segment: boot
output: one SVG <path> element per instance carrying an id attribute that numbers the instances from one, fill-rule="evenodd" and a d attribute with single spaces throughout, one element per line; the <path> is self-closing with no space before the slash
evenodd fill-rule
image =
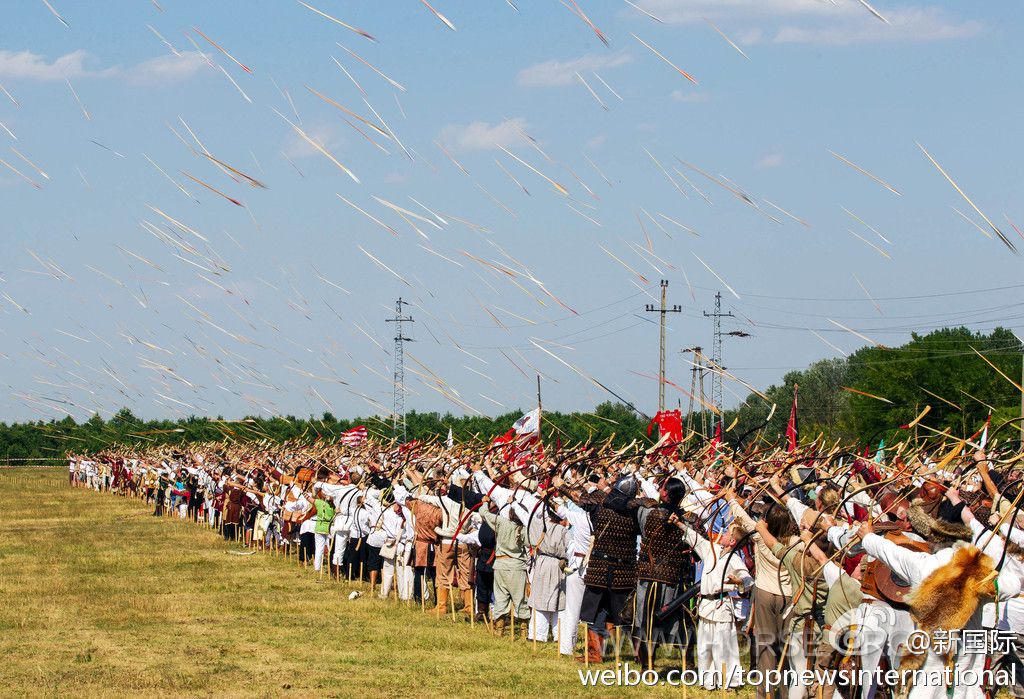
<path id="1" fill-rule="evenodd" d="M 467 623 L 473 616 L 474 602 L 473 591 L 471 589 L 461 590 L 463 606 L 461 613 Z"/>
<path id="2" fill-rule="evenodd" d="M 587 629 L 586 644 L 583 655 L 576 657 L 577 661 L 582 662 L 588 662 L 592 664 L 599 664 L 603 661 L 602 648 L 602 638 L 595 632 L 589 628 Z"/>
<path id="3" fill-rule="evenodd" d="M 449 599 L 449 588 L 442 586 L 438 586 L 437 591 L 437 602 L 436 607 L 427 609 L 427 611 L 437 613 L 444 616 L 447 612 Z"/>
<path id="4" fill-rule="evenodd" d="M 502 637 L 505 628 L 508 620 L 508 616 L 504 615 L 494 621 L 493 628 L 493 635 L 497 637 Z"/>

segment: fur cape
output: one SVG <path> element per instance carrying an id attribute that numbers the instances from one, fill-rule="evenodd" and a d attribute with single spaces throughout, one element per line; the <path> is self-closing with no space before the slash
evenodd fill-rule
<path id="1" fill-rule="evenodd" d="M 934 542 L 935 541 L 963 540 L 970 541 L 972 537 L 972 533 L 969 527 L 960 523 L 955 523 L 933 517 L 926 512 L 924 506 L 924 501 L 920 499 L 914 499 L 909 507 L 907 517 L 913 531 L 926 540 Z"/>
<path id="2" fill-rule="evenodd" d="M 996 593 L 994 561 L 975 546 L 962 543 L 955 545 L 953 555 L 949 562 L 933 571 L 905 597 L 918 628 L 930 634 L 937 629 L 950 630 L 963 628 L 975 613 L 982 597 L 994 597 Z M 901 669 L 915 669 L 921 667 L 925 658 L 924 654 L 911 654 L 904 657 L 901 663 Z"/>

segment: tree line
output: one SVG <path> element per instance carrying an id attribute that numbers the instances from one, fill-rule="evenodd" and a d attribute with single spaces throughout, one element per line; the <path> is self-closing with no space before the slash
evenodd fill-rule
<path id="1" fill-rule="evenodd" d="M 762 391 L 767 400 L 752 392 L 738 408 L 726 412 L 722 420 L 728 426 L 735 420 L 732 433 L 741 433 L 764 424 L 764 434 L 773 438 L 785 433 L 795 388 L 798 384 L 798 422 L 802 439 L 811 439 L 820 434 L 831 440 L 840 439 L 873 446 L 898 436 L 900 427 L 911 423 L 927 407 L 931 408 L 916 430 L 922 438 L 932 433 L 927 430 L 948 430 L 952 436 L 968 437 L 980 430 L 991 413 L 993 427 L 1021 416 L 1021 393 L 1013 382 L 1021 384 L 1024 356 L 1020 342 L 1010 330 L 999 327 L 987 335 L 962 328 L 943 328 L 924 335 L 913 334 L 909 342 L 899 347 L 867 346 L 846 357 L 818 361 L 803 370 L 786 373 L 782 383 Z M 772 404 L 777 407 L 769 420 Z"/>
<path id="2" fill-rule="evenodd" d="M 785 434 L 795 384 L 799 386 L 799 427 L 803 441 L 819 436 L 870 445 L 898 434 L 898 428 L 913 421 L 928 405 L 931 409 L 921 425 L 967 437 L 979 430 L 990 413 L 994 426 L 1021 415 L 1021 393 L 1012 382 L 1020 383 L 1022 372 L 1021 344 L 1010 330 L 999 328 L 986 335 L 963 328 L 946 328 L 923 335 L 914 334 L 909 342 L 897 348 L 867 346 L 846 357 L 818 361 L 803 370 L 787 373 L 780 384 L 750 395 L 737 407 L 724 411 L 721 422 L 728 429 L 722 438 L 731 444 L 755 434 L 774 442 Z M 68 416 L 61 420 L 0 424 L 0 460 L 59 459 L 68 451 L 92 453 L 113 445 L 183 445 L 194 442 L 224 440 L 282 442 L 288 440 L 337 439 L 346 430 L 364 424 L 372 436 L 385 440 L 393 438 L 392 424 L 375 416 L 340 419 L 328 412 L 318 417 L 248 417 L 238 420 L 195 416 L 177 420 L 149 420 L 138 417 L 125 407 L 107 421 L 97 414 L 81 423 Z M 544 412 L 543 438 L 550 448 L 577 442 L 610 440 L 616 447 L 647 439 L 647 419 L 621 403 L 605 402 L 589 412 Z M 412 411 L 406 415 L 407 440 L 446 439 L 450 429 L 455 441 L 490 440 L 506 432 L 525 409 L 494 416 L 468 416 Z M 683 419 L 697 430 L 712 423 L 707 411 Z"/>

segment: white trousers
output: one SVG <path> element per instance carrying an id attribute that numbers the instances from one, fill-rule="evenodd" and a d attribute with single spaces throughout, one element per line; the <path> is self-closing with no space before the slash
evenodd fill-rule
<path id="1" fill-rule="evenodd" d="M 528 626 L 528 640 L 535 640 L 546 643 L 548 641 L 549 631 L 552 635 L 552 640 L 557 641 L 559 634 L 559 611 L 549 612 L 535 610 L 531 610 L 531 617 Z"/>
<path id="2" fill-rule="evenodd" d="M 814 670 L 814 663 L 809 661 L 806 648 L 804 624 L 798 623 L 789 633 L 786 642 L 786 656 L 789 666 L 794 673 L 801 673 L 809 669 Z M 804 699 L 807 693 L 807 687 L 801 682 L 795 682 L 788 687 L 787 699 Z"/>
<path id="3" fill-rule="evenodd" d="M 405 563 L 400 565 L 402 585 L 399 589 L 399 595 L 400 599 L 405 600 L 412 599 L 415 580 L 415 573 L 414 566 Z M 423 584 L 423 595 L 429 598 L 429 590 L 425 581 Z"/>
<path id="4" fill-rule="evenodd" d="M 736 628 L 733 621 L 715 622 L 699 618 L 696 641 L 696 659 L 703 688 L 710 689 L 720 687 L 724 681 L 731 681 L 731 686 L 735 687 L 741 685 L 740 670 L 740 660 Z M 724 665 L 725 678 L 721 678 Z"/>
<path id="5" fill-rule="evenodd" d="M 899 669 L 901 649 L 914 629 L 914 623 L 908 611 L 895 609 L 886 603 L 872 600 L 864 602 L 858 607 L 855 622 L 858 627 L 856 634 L 856 651 L 860 657 L 862 670 L 867 673 L 874 673 L 879 664 L 883 652 L 887 654 L 890 669 Z M 873 699 L 878 687 L 872 683 L 866 683 L 862 689 L 862 699 Z"/>
<path id="6" fill-rule="evenodd" d="M 314 557 L 314 571 L 321 571 L 325 548 L 327 547 L 330 537 L 328 534 L 314 533 L 315 548 Z"/>
<path id="7" fill-rule="evenodd" d="M 982 652 L 965 652 L 961 638 L 960 651 L 957 655 L 955 665 L 955 676 L 960 679 L 951 690 L 944 684 L 946 664 L 945 658 L 929 651 L 920 672 L 926 673 L 928 679 L 920 677 L 909 693 L 909 699 L 985 699 L 986 695 L 981 684 L 983 670 L 986 657 Z M 977 610 L 971 620 L 965 625 L 964 630 L 976 631 L 981 629 L 980 623 L 981 615 Z M 973 672 L 974 682 L 965 681 L 972 676 Z"/>
<path id="8" fill-rule="evenodd" d="M 585 583 L 579 570 L 566 575 L 566 598 L 565 609 L 559 613 L 559 650 L 562 655 L 572 656 L 577 638 L 580 619 L 581 607 L 585 590 Z"/>
<path id="9" fill-rule="evenodd" d="M 383 559 L 380 592 L 380 598 L 385 599 L 388 597 L 398 569 L 397 554 L 394 557 Z M 401 585 L 398 585 L 400 591 Z"/>
<path id="10" fill-rule="evenodd" d="M 398 597 L 402 600 L 406 600 L 411 599 L 414 587 L 414 577 L 415 573 L 414 568 L 410 563 L 411 548 L 412 544 L 407 542 L 400 545 L 396 556 L 395 567 L 396 585 L 398 589 Z"/>
<path id="11" fill-rule="evenodd" d="M 336 566 L 342 565 L 342 560 L 347 546 L 348 538 L 349 538 L 347 533 L 337 532 L 333 534 L 334 540 L 332 557 L 331 562 Z"/>

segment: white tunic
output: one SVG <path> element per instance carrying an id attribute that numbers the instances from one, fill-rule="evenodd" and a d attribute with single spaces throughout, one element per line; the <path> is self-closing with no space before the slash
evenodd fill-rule
<path id="1" fill-rule="evenodd" d="M 700 583 L 700 593 L 701 597 L 698 607 L 698 617 L 702 620 L 714 622 L 731 622 L 735 620 L 734 598 L 723 593 L 739 590 L 748 591 L 754 583 L 738 553 L 730 554 L 729 550 L 716 543 L 712 543 L 688 526 L 683 531 L 683 538 L 694 550 L 703 561 L 703 570 Z M 742 585 L 724 582 L 730 575 L 740 579 Z"/>

